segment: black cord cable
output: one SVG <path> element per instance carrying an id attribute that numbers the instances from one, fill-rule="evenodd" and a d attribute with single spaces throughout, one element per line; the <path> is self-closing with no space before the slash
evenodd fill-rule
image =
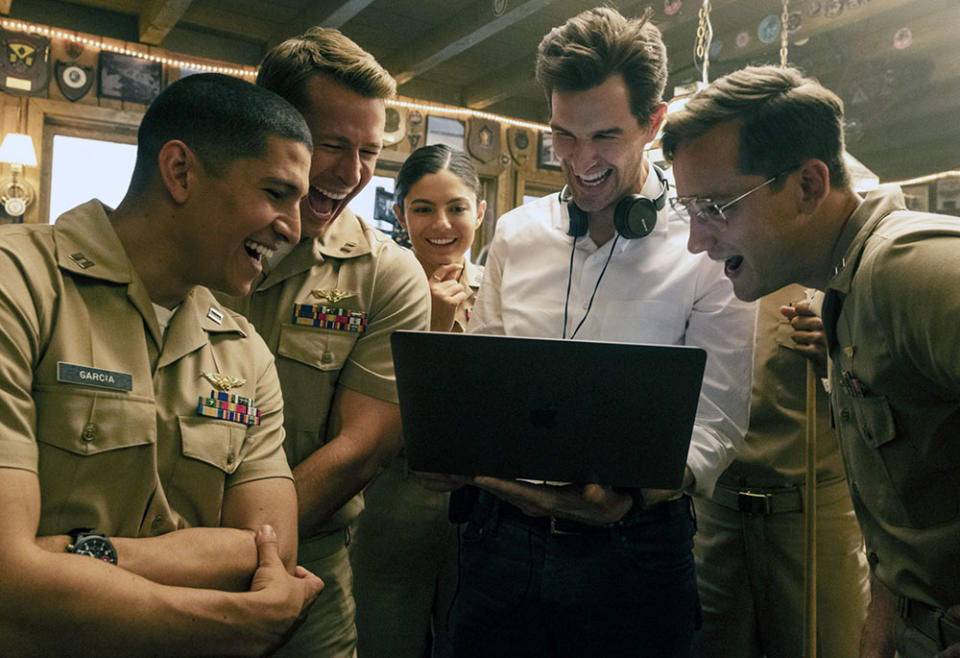
<path id="1" fill-rule="evenodd" d="M 601 281 L 611 260 L 620 233 L 616 233 L 612 242 L 611 247 L 591 295 L 586 311 L 570 337 L 570 339 L 574 339 L 587 318 L 591 309 Z M 574 247 L 571 251 L 570 264 L 568 272 L 568 279 L 565 303 L 564 308 L 564 317 L 562 334 L 562 338 L 566 339 L 567 315 L 572 279 L 573 259 L 576 242 L 576 238 L 574 238 Z"/>

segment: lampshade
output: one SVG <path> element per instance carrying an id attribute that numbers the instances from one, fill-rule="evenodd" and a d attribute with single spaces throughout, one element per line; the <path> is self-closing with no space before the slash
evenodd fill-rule
<path id="1" fill-rule="evenodd" d="M 30 166 L 37 166 L 37 159 L 31 138 L 27 134 L 13 133 L 9 133 L 4 138 L 2 144 L 0 144 L 0 162 Z"/>

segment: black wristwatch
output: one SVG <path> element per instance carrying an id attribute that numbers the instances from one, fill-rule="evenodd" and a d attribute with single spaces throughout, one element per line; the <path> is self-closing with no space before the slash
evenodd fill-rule
<path id="1" fill-rule="evenodd" d="M 71 543 L 65 548 L 68 553 L 90 556 L 108 563 L 116 565 L 118 562 L 117 551 L 106 535 L 92 531 L 92 528 L 77 528 L 69 532 Z"/>

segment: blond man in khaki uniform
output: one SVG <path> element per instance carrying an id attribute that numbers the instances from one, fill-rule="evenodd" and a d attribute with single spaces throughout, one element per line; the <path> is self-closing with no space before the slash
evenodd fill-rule
<path id="1" fill-rule="evenodd" d="M 904 658 L 960 655 L 960 361 L 955 321 L 960 313 L 960 226 L 956 218 L 906 211 L 899 189 L 881 189 L 862 197 L 853 190 L 843 160 L 843 105 L 836 95 L 792 68 L 750 67 L 716 80 L 667 121 L 663 136 L 664 153 L 674 161 L 678 196 L 692 219 L 688 247 L 722 261 L 738 297 L 753 300 L 792 281 L 824 291 L 823 320 L 831 362 L 831 404 L 856 515 L 863 531 L 871 576 L 871 600 L 861 646 L 862 656 L 892 656 L 895 650 Z"/>
<path id="2" fill-rule="evenodd" d="M 803 654 L 804 576 L 804 533 L 803 488 L 805 473 L 805 384 L 806 356 L 813 357 L 826 376 L 825 342 L 820 321 L 813 313 L 823 299 L 820 292 L 807 301 L 804 288 L 795 283 L 763 297 L 759 303 L 750 424 L 742 452 L 721 477 L 711 497 L 694 499 L 698 524 L 695 546 L 698 585 L 703 612 L 702 657 L 789 658 Z M 860 633 L 869 600 L 868 571 L 863 542 L 851 502 L 837 439 L 831 428 L 828 395 L 818 383 L 816 435 L 817 447 L 817 655 L 826 658 L 855 658 L 859 655 Z M 790 320 L 782 314 L 783 307 L 792 315 Z"/>
<path id="3" fill-rule="evenodd" d="M 0 655 L 155 654 L 257 655 L 275 646 L 323 584 L 304 570 L 287 575 L 281 557 L 294 572 L 296 530 L 295 493 L 282 450 L 281 397 L 270 354 L 245 320 L 222 309 L 204 285 L 242 294 L 260 269 L 260 255 L 299 236 L 298 201 L 306 191 L 310 133 L 294 109 L 274 95 L 228 76 L 198 75 L 173 84 L 150 107 L 140 128 L 137 164 L 129 192 L 115 211 L 94 200 L 62 215 L 54 225 L 6 227 L 0 234 L 0 382 L 5 395 L 0 406 L 0 522 Z M 243 134 L 228 133 L 222 126 L 231 125 Z"/>
<path id="4" fill-rule="evenodd" d="M 301 205 L 303 240 L 258 278 L 250 297 L 229 302 L 251 320 L 275 355 L 284 398 L 286 438 L 284 448 L 294 472 L 299 503 L 300 561 L 326 581 L 326 589 L 306 622 L 281 654 L 352 657 L 356 646 L 352 577 L 348 552 L 351 527 L 363 507 L 361 490 L 395 455 L 401 444 L 400 420 L 389 339 L 395 329 L 428 329 L 430 307 L 427 284 L 413 255 L 344 209 L 370 180 L 380 151 L 385 117 L 384 99 L 394 94 L 395 82 L 368 53 L 334 29 L 316 28 L 278 45 L 263 60 L 257 82 L 291 101 L 302 113 L 315 139 L 308 195 Z"/>

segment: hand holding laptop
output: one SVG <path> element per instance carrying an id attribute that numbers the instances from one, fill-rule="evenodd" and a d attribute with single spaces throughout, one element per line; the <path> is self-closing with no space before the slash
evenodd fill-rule
<path id="1" fill-rule="evenodd" d="M 595 484 L 557 486 L 530 484 L 519 481 L 480 476 L 475 476 L 469 483 L 481 488 L 514 505 L 530 516 L 557 516 L 592 525 L 602 525 L 618 521 L 630 510 L 634 499 L 628 494 Z M 644 504 L 648 506 L 676 499 L 692 488 L 694 477 L 691 470 L 685 467 L 682 488 L 675 490 L 645 488 L 641 490 Z"/>
<path id="2" fill-rule="evenodd" d="M 477 475 L 472 480 L 472 484 L 519 508 L 529 516 L 556 516 L 591 525 L 603 525 L 616 522 L 625 516 L 633 506 L 633 499 L 629 494 L 596 484 L 574 484 L 562 486 L 540 485 Z"/>

